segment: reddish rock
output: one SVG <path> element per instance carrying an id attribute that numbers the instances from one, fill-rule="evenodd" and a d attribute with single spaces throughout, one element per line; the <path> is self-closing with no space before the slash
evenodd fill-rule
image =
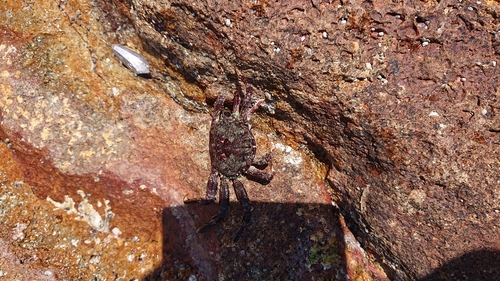
<path id="1" fill-rule="evenodd" d="M 268 103 L 253 116 L 252 124 L 257 143 L 257 156 L 272 150 L 275 178 L 266 186 L 243 179 L 254 209 L 251 223 L 236 244 L 232 242 L 244 213 L 232 193 L 230 214 L 226 220 L 203 235 L 196 233 L 197 228 L 207 223 L 217 211 L 217 205 L 183 205 L 184 197 L 198 198 L 203 196 L 210 169 L 208 153 L 208 133 L 211 105 L 219 91 L 233 91 L 234 79 L 217 85 L 207 81 L 201 86 L 183 72 L 165 68 L 163 59 L 147 45 L 143 48 L 128 17 L 136 18 L 125 4 L 77 1 L 57 3 L 39 1 L 35 3 L 8 3 L 0 8 L 0 56 L 3 61 L 0 72 L 0 222 L 1 276 L 9 279 L 56 280 L 165 280 L 264 279 L 311 280 L 324 279 L 345 280 L 349 269 L 343 253 L 344 243 L 338 223 L 339 217 L 335 212 L 323 180 L 326 173 L 325 166 L 300 145 L 275 130 L 264 113 L 274 111 L 274 104 Z M 137 77 L 114 57 L 111 46 L 117 43 L 125 44 L 150 60 L 152 77 Z M 370 271 L 361 260 L 356 274 L 369 281 Z"/>
<path id="2" fill-rule="evenodd" d="M 271 126 L 300 146 L 306 147 L 327 166 L 331 191 L 364 245 L 390 265 L 393 279 L 420 279 L 443 266 L 449 261 L 485 248 L 498 252 L 499 200 L 497 186 L 499 172 L 497 75 L 498 51 L 498 5 L 493 2 L 400 2 L 376 1 L 372 2 L 282 1 L 278 3 L 258 2 L 247 3 L 207 0 L 194 3 L 187 1 L 133 1 L 133 17 L 139 34 L 145 42 L 165 58 L 165 63 L 209 90 L 231 85 L 234 79 L 233 66 L 238 66 L 252 83 L 268 94 L 267 107 Z M 196 91 L 190 99 L 197 101 L 199 97 Z M 499 264 L 484 264 L 485 269 Z"/>
<path id="3" fill-rule="evenodd" d="M 0 8 L 1 56 L 4 62 L 0 70 L 0 133 L 4 176 L 1 195 L 11 199 L 0 242 L 10 274 L 27 271 L 38 279 L 139 278 L 147 274 L 149 279 L 227 278 L 305 280 L 319 278 L 344 280 L 345 272 L 359 279 L 384 278 L 365 258 L 371 254 L 384 262 L 392 280 L 421 280 L 452 276 L 474 278 L 498 276 L 498 259 L 488 258 L 498 254 L 499 199 L 498 194 L 499 123 L 497 115 L 498 5 L 492 2 L 320 2 L 234 2 L 206 0 L 198 1 L 61 2 L 7 3 Z M 253 221 L 237 246 L 231 243 L 242 216 L 240 205 L 232 204 L 228 220 L 202 236 L 195 231 L 217 212 L 216 206 L 183 206 L 183 196 L 202 197 L 209 169 L 207 138 L 211 105 L 221 91 L 235 91 L 234 66 L 241 70 L 265 102 L 252 121 L 259 153 L 273 150 L 275 178 L 268 186 L 244 181 L 254 206 Z M 110 47 L 118 42 L 136 50 L 151 62 L 151 78 L 136 77 L 114 58 Z M 338 218 L 331 208 L 323 181 L 348 222 L 341 224 L 346 246 L 336 233 Z M 348 248 L 357 245 L 347 231 L 347 224 L 370 254 Z M 16 265 L 22 256 L 37 256 Z M 47 233 L 61 233 L 49 239 Z"/>

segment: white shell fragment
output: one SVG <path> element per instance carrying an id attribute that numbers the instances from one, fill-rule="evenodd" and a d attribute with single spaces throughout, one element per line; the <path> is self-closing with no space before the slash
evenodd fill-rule
<path id="1" fill-rule="evenodd" d="M 141 55 L 119 44 L 113 45 L 113 52 L 122 63 L 130 69 L 137 75 L 146 75 L 150 74 L 149 64 L 147 60 Z"/>

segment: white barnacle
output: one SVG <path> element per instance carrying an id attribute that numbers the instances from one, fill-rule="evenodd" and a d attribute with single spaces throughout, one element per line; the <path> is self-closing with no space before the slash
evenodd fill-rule
<path id="1" fill-rule="evenodd" d="M 136 74 L 139 75 L 147 75 L 150 73 L 149 64 L 147 60 L 141 55 L 121 45 L 117 44 L 113 46 L 113 52 L 122 63 Z"/>

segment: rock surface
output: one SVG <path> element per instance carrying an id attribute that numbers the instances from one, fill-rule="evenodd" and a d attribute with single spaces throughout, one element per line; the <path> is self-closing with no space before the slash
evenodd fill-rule
<path id="1" fill-rule="evenodd" d="M 395 279 L 422 279 L 453 259 L 485 249 L 499 251 L 500 200 L 498 187 L 499 171 L 498 63 L 499 59 L 498 2 L 458 1 L 396 2 L 384 1 L 328 1 L 232 2 L 212 0 L 192 2 L 180 1 L 132 1 L 132 17 L 143 40 L 166 59 L 165 63 L 209 90 L 228 83 L 233 64 L 242 70 L 251 82 L 266 93 L 271 126 L 281 134 L 312 151 L 327 167 L 327 177 L 332 193 L 366 247 L 380 256 L 391 268 L 391 276 Z M 199 93 L 186 93 L 192 101 L 199 101 Z M 484 270 L 499 265 L 493 262 L 482 266 Z M 450 270 L 446 274 L 453 276 L 459 274 Z"/>
<path id="2" fill-rule="evenodd" d="M 217 205 L 183 205 L 184 198 L 202 198 L 209 173 L 208 140 L 211 105 L 219 91 L 233 91 L 236 81 L 212 87 L 207 99 L 201 87 L 174 70 L 165 67 L 163 59 L 140 41 L 130 19 L 129 7 L 121 3 L 81 1 L 39 2 L 8 2 L 0 8 L 1 56 L 0 82 L 0 277 L 10 280 L 242 280 L 292 280 L 345 279 L 370 280 L 374 276 L 387 280 L 380 268 L 373 267 L 368 255 L 362 251 L 333 207 L 324 180 L 326 167 L 303 147 L 275 130 L 264 113 L 273 108 L 269 103 L 255 114 L 251 122 L 257 141 L 257 156 L 272 151 L 275 178 L 267 186 L 243 179 L 254 209 L 251 223 L 237 243 L 232 242 L 243 214 L 233 194 L 230 214 L 224 222 L 202 235 L 195 231 L 217 213 Z M 143 54 L 151 62 L 151 77 L 137 77 L 113 56 L 111 45 L 121 43 Z"/>
<path id="3" fill-rule="evenodd" d="M 383 1 L 323 2 L 319 1 L 239 2 L 207 1 L 118 1 L 8 2 L 0 8 L 1 56 L 4 62 L 0 71 L 0 128 L 2 171 L 2 231 L 0 240 L 2 264 L 8 264 L 4 277 L 22 278 L 21 271 L 34 275 L 33 280 L 107 280 L 148 278 L 154 280 L 187 279 L 314 280 L 320 279 L 385 280 L 384 274 L 371 264 L 346 226 L 352 228 L 363 246 L 384 262 L 392 280 L 436 280 L 451 276 L 495 276 L 499 259 L 488 259 L 500 250 L 498 232 L 500 211 L 499 170 L 498 67 L 498 4 L 494 2 L 391 2 Z M 217 206 L 183 205 L 184 196 L 202 197 L 209 170 L 208 133 L 211 105 L 220 92 L 236 90 L 235 67 L 241 70 L 265 102 L 252 121 L 260 156 L 271 150 L 276 178 L 268 185 L 244 181 L 254 208 L 252 223 L 237 245 L 231 243 L 243 213 L 237 203 L 232 204 L 229 219 L 202 236 L 195 231 L 217 212 Z M 139 51 L 150 61 L 152 77 L 136 77 L 112 56 L 111 46 L 117 42 Z M 329 193 L 340 208 L 348 223 L 332 210 Z M 476 271 L 462 270 L 468 260 Z"/>

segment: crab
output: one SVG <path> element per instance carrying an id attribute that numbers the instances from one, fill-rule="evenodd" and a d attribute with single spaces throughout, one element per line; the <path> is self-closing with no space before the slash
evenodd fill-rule
<path id="1" fill-rule="evenodd" d="M 206 189 L 206 198 L 195 202 L 211 203 L 215 201 L 218 188 L 218 180 L 220 180 L 219 199 L 219 213 L 205 226 L 199 229 L 199 234 L 204 232 L 224 219 L 229 209 L 229 182 L 232 182 L 237 199 L 244 210 L 244 214 L 241 225 L 233 241 L 237 241 L 246 227 L 250 223 L 252 207 L 246 191 L 242 183 L 239 179 L 244 176 L 251 180 L 265 184 L 269 183 L 273 177 L 273 173 L 269 173 L 262 170 L 272 161 L 270 152 L 260 159 L 255 159 L 256 151 L 256 143 L 248 122 L 251 116 L 259 107 L 264 100 L 259 100 L 251 107 L 253 90 L 246 80 L 237 71 L 239 78 L 246 84 L 246 94 L 239 88 L 238 94 L 234 94 L 232 113 L 227 115 L 223 113 L 223 105 L 227 95 L 222 94 L 217 98 L 209 135 L 209 151 L 211 163 L 211 170 Z M 189 200 L 185 203 L 194 202 Z"/>

